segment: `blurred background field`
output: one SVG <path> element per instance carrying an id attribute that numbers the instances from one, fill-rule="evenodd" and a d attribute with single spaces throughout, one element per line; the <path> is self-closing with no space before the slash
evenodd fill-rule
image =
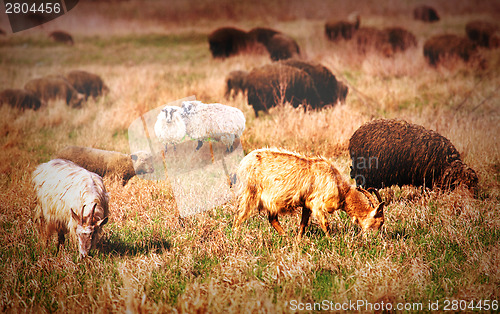
<path id="1" fill-rule="evenodd" d="M 432 35 L 448 32 L 465 36 L 464 24 L 473 19 L 499 21 L 500 1 L 432 1 L 442 19 L 434 24 L 413 20 L 412 9 L 423 1 L 255 1 L 191 0 L 187 1 L 82 1 L 63 17 L 39 27 L 14 34 L 0 35 L 0 89 L 22 88 L 29 79 L 81 69 L 101 75 L 111 92 L 75 110 L 58 101 L 37 111 L 0 107 L 0 274 L 0 309 L 5 312 L 32 311 L 94 311 L 265 312 L 289 312 L 291 301 L 308 302 L 362 300 L 373 302 L 422 302 L 425 308 L 430 300 L 500 300 L 500 144 L 500 49 L 479 50 L 487 63 L 485 67 L 460 62 L 432 68 L 423 59 L 423 42 Z M 240 141 L 245 153 L 260 147 L 280 147 L 310 155 L 320 154 L 332 160 L 347 181 L 349 173 L 348 139 L 360 125 L 374 118 L 401 118 L 439 132 L 453 143 L 465 161 L 479 176 L 479 192 L 476 198 L 461 190 L 440 193 L 411 187 L 385 189 L 380 192 L 386 201 L 386 222 L 381 233 L 364 237 L 344 212 L 330 215 L 334 236 L 327 238 L 318 226 L 312 224 L 299 244 L 294 239 L 299 223 L 298 215 L 280 218 L 289 237 L 279 237 L 264 216 L 253 216 L 237 234 L 231 229 L 236 208 L 233 201 L 179 221 L 174 194 L 168 181 L 132 179 L 126 186 L 105 178 L 110 198 L 110 222 L 104 226 L 104 237 L 92 257 L 80 262 L 74 241 L 55 256 L 55 241 L 47 248 L 42 247 L 33 217 L 35 199 L 29 179 L 33 169 L 66 145 L 79 145 L 130 153 L 127 129 L 138 116 L 162 105 L 192 95 L 204 102 L 219 102 L 242 109 L 248 123 Z M 259 26 L 274 28 L 292 36 L 300 46 L 304 58 L 325 65 L 350 88 L 345 104 L 307 112 L 287 105 L 273 109 L 257 118 L 243 96 L 224 100 L 225 76 L 232 70 L 249 70 L 271 62 L 267 54 L 243 54 L 223 60 L 213 60 L 208 48 L 207 35 L 220 26 L 233 26 L 247 30 Z M 330 43 L 323 33 L 326 20 L 344 19 L 355 10 L 360 13 L 362 25 L 375 27 L 402 26 L 416 34 L 418 47 L 388 58 L 375 53 L 359 54 L 349 42 Z M 65 30 L 74 36 L 73 47 L 51 41 L 47 35 L 51 30 Z M 7 17 L 1 13 L 0 27 L 9 32 Z"/>

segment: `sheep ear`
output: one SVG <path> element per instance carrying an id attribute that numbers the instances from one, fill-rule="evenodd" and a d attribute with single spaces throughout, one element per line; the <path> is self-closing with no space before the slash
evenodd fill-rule
<path id="1" fill-rule="evenodd" d="M 70 208 L 72 217 L 75 221 L 79 222 L 80 221 L 80 217 L 74 212 L 72 208 Z"/>
<path id="2" fill-rule="evenodd" d="M 131 158 L 133 161 L 137 161 L 138 159 L 138 155 L 134 154 L 131 154 Z"/>
<path id="3" fill-rule="evenodd" d="M 378 218 L 383 217 L 383 208 L 385 204 L 385 203 L 383 200 L 377 207 L 377 208 L 373 210 L 370 214 L 370 217 L 374 218 Z"/>
<path id="4" fill-rule="evenodd" d="M 101 220 L 96 223 L 96 226 L 100 226 L 105 225 L 108 221 L 108 217 L 105 217 L 105 218 Z"/>

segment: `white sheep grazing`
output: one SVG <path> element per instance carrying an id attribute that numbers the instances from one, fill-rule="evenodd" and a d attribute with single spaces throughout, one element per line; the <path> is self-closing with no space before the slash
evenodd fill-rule
<path id="1" fill-rule="evenodd" d="M 40 231 L 47 243 L 53 233 L 57 232 L 58 236 L 57 252 L 65 240 L 65 234 L 70 233 L 78 239 L 80 256 L 85 257 L 98 240 L 103 225 L 107 223 L 109 214 L 108 205 L 109 198 L 101 177 L 69 161 L 61 159 L 54 159 L 38 166 L 32 174 L 32 179 L 37 199 L 37 205 L 35 211 L 35 219 L 40 222 Z M 74 210 L 78 211 L 78 215 Z"/>
<path id="2" fill-rule="evenodd" d="M 156 122 L 154 126 L 154 130 L 157 137 L 165 146 L 165 152 L 167 152 L 167 145 L 170 144 L 174 145 L 174 151 L 175 149 L 175 144 L 176 144 L 182 141 L 186 134 L 186 126 L 184 121 L 181 115 L 181 108 L 176 106 L 165 106 L 158 115 Z"/>
<path id="3" fill-rule="evenodd" d="M 211 139 L 220 141 L 226 145 L 229 151 L 233 150 L 232 146 L 235 139 L 241 136 L 245 128 L 245 118 L 243 114 L 239 109 L 217 103 L 205 104 L 199 101 L 184 101 L 182 104 L 182 116 L 186 125 L 186 133 L 193 139 L 198 140 L 197 151 L 203 146 L 203 140 Z"/>

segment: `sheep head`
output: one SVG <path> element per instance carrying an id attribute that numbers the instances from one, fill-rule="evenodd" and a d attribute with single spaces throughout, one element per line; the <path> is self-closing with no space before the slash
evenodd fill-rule
<path id="1" fill-rule="evenodd" d="M 77 222 L 76 233 L 78 241 L 80 255 L 82 258 L 86 257 L 92 247 L 93 239 L 95 235 L 95 231 L 99 229 L 103 225 L 107 223 L 108 217 L 102 219 L 94 222 L 94 216 L 97 203 L 95 203 L 90 214 L 84 217 L 84 213 L 85 205 L 82 206 L 81 215 L 79 216 L 71 209 L 72 218 Z"/>
<path id="2" fill-rule="evenodd" d="M 473 191 L 477 190 L 478 181 L 478 177 L 475 171 L 471 168 L 466 165 L 460 160 L 455 160 L 444 170 L 440 184 L 442 188 L 447 188 L 454 189 L 460 185 L 465 185 L 469 189 Z"/>
<path id="3" fill-rule="evenodd" d="M 198 101 L 183 101 L 182 104 L 182 112 L 181 114 L 183 117 L 194 113 L 196 111 L 196 107 L 202 102 Z"/>
<path id="4" fill-rule="evenodd" d="M 171 106 L 166 106 L 161 110 L 164 115 L 165 113 L 165 121 L 168 123 L 174 122 L 173 121 L 181 118 L 180 113 L 180 109 L 179 107 Z"/>
<path id="5" fill-rule="evenodd" d="M 139 175 L 149 173 L 154 173 L 153 159 L 152 155 L 148 152 L 144 151 L 138 151 L 134 153 L 130 155 L 130 156 L 135 173 Z"/>
<path id="6" fill-rule="evenodd" d="M 360 188 L 351 187 L 348 193 L 347 193 L 345 202 L 347 212 L 352 218 L 353 223 L 357 223 L 361 227 L 363 231 L 376 230 L 380 229 L 384 222 L 384 217 L 383 208 L 385 203 L 381 198 L 377 191 L 373 189 L 377 198 L 374 197 L 370 192 L 364 189 Z"/>

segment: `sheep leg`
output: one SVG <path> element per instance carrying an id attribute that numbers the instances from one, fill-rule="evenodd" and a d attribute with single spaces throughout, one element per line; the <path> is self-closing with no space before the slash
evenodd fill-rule
<path id="1" fill-rule="evenodd" d="M 321 227 L 327 236 L 330 237 L 330 229 L 328 221 L 324 214 L 320 214 L 322 215 L 318 215 L 319 222 Z"/>
<path id="2" fill-rule="evenodd" d="M 282 236 L 286 235 L 285 231 L 284 230 L 280 224 L 278 219 L 278 215 L 269 213 L 268 218 L 268 219 L 270 223 L 278 233 Z"/>
<path id="3" fill-rule="evenodd" d="M 302 210 L 302 214 L 300 226 L 298 235 L 298 239 L 300 240 L 305 232 L 305 230 L 308 224 L 311 214 L 311 210 L 306 207 L 303 207 Z"/>
<path id="4" fill-rule="evenodd" d="M 213 164 L 215 162 L 212 143 L 213 142 L 209 141 L 209 145 L 212 161 Z"/>
<path id="5" fill-rule="evenodd" d="M 168 144 L 165 144 L 164 152 L 167 153 L 168 149 Z"/>
<path id="6" fill-rule="evenodd" d="M 198 144 L 195 150 L 198 151 L 203 145 L 203 141 L 199 140 L 198 139 Z"/>
<path id="7" fill-rule="evenodd" d="M 58 232 L 58 243 L 57 247 L 56 256 L 58 255 L 60 246 L 63 245 L 64 245 L 65 240 L 65 236 L 64 233 L 60 232 Z"/>

